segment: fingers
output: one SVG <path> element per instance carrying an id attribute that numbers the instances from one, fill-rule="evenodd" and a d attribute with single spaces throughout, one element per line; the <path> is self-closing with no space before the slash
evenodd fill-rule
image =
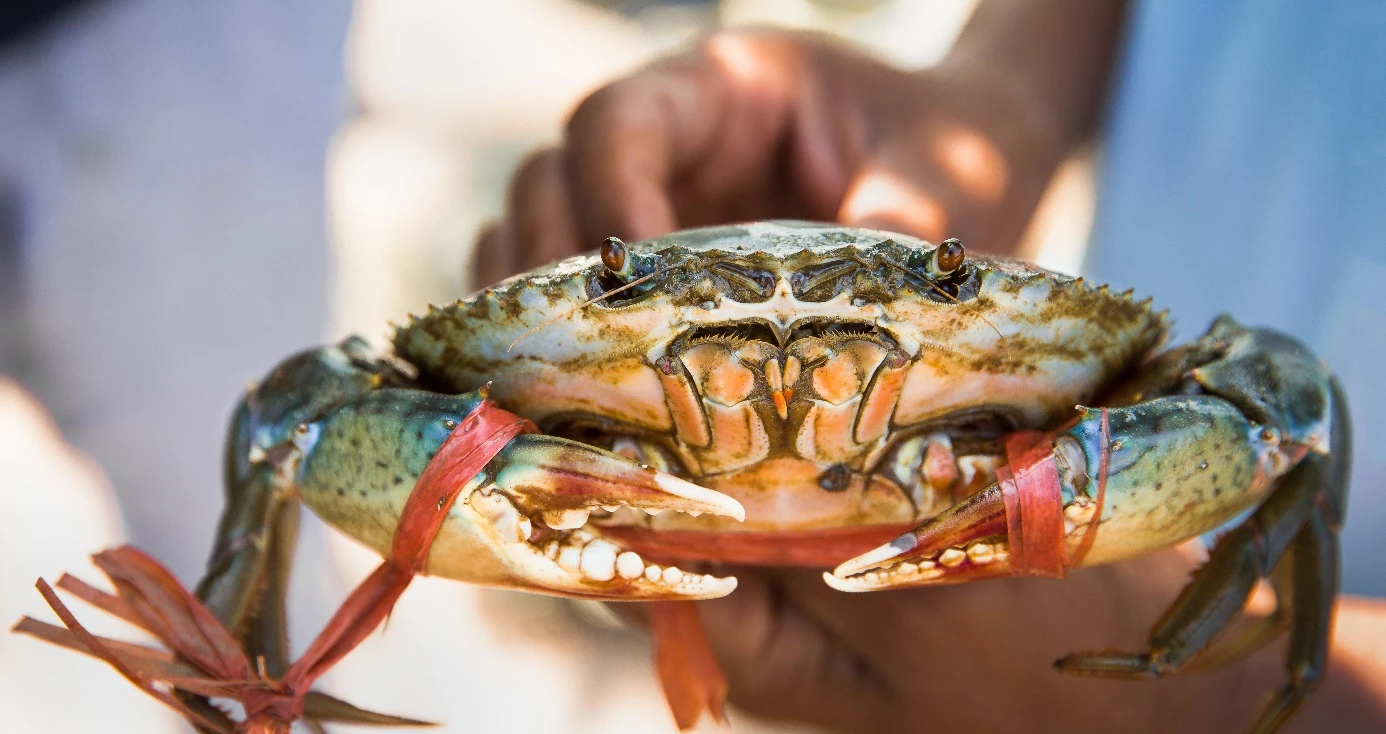
<path id="1" fill-rule="evenodd" d="M 521 270 L 519 265 L 520 255 L 519 248 L 513 245 L 514 235 L 505 231 L 509 226 L 509 222 L 501 221 L 486 224 L 479 234 L 472 255 L 472 264 L 468 287 L 473 290 L 491 285 Z"/>
<path id="2" fill-rule="evenodd" d="M 487 227 L 479 238 L 474 257 L 474 279 L 477 286 L 489 285 L 516 273 L 593 248 L 600 241 L 584 242 L 579 237 L 572 195 L 564 172 L 563 153 L 556 149 L 543 149 L 529 156 L 520 166 L 512 181 L 508 196 L 506 217 L 501 223 Z"/>
<path id="3" fill-rule="evenodd" d="M 920 131 L 906 139 L 889 143 L 873 153 L 854 173 L 836 215 L 845 224 L 885 229 L 914 235 L 936 243 L 948 237 L 959 237 L 970 246 L 989 251 L 1003 251 L 1018 239 L 1028 216 L 1006 216 L 1003 200 L 1010 191 L 1009 168 L 992 141 L 975 130 L 952 121 L 937 121 L 920 125 Z"/>
<path id="4" fill-rule="evenodd" d="M 590 239 L 613 236 L 636 240 L 661 235 L 676 228 L 677 222 L 670 190 L 672 179 L 696 151 L 706 148 L 722 112 L 720 83 L 704 56 L 693 54 L 673 59 L 605 87 L 585 100 L 574 113 L 567 127 L 568 170 L 577 202 L 582 233 Z"/>

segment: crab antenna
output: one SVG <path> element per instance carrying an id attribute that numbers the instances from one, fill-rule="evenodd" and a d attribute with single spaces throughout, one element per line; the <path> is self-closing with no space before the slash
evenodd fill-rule
<path id="1" fill-rule="evenodd" d="M 1013 360 L 1006 337 L 993 323 L 984 316 L 974 311 L 974 315 L 989 326 L 997 334 L 1008 361 Z M 928 278 L 920 278 L 940 295 L 960 306 L 969 307 L 969 304 L 963 302 L 949 294 Z M 884 262 L 915 278 L 921 277 L 902 265 L 885 258 L 881 258 Z"/>
<path id="2" fill-rule="evenodd" d="M 531 328 L 522 334 L 508 346 L 507 352 L 511 351 L 519 342 L 533 333 L 586 307 L 621 292 L 634 287 L 658 275 L 666 272 L 671 268 L 664 268 L 650 273 L 612 290 L 590 299 Z"/>

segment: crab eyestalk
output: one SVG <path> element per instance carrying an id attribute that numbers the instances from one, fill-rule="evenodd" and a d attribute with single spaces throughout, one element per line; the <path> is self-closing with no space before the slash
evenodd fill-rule
<path id="1" fill-rule="evenodd" d="M 600 245 L 599 252 L 603 264 L 609 274 L 625 283 L 629 283 L 637 277 L 636 270 L 636 262 L 629 252 L 623 241 L 615 237 L 609 237 Z"/>
<path id="2" fill-rule="evenodd" d="M 596 448 L 558 437 L 530 434 L 514 437 L 483 470 L 460 486 L 458 499 L 429 551 L 426 573 L 484 585 L 558 595 L 613 600 L 696 599 L 720 597 L 735 589 L 735 580 L 658 567 L 602 538 L 587 523 L 589 512 L 627 507 L 648 512 L 710 513 L 744 520 L 744 510 L 734 499 Z M 304 456 L 296 481 L 304 503 L 330 524 L 383 554 L 388 554 L 402 508 L 419 477 L 456 426 L 483 398 L 478 392 L 452 396 L 414 390 L 382 389 L 352 401 L 308 429 L 296 442 Z"/>
<path id="3" fill-rule="evenodd" d="M 957 273 L 966 260 L 966 253 L 963 243 L 955 238 L 948 238 L 932 250 L 916 250 L 911 253 L 906 263 L 909 269 L 930 280 L 939 280 L 947 278 Z"/>
<path id="4" fill-rule="evenodd" d="M 612 291 L 613 281 L 621 289 L 635 288 L 637 294 L 647 292 L 652 286 L 644 282 L 657 270 L 657 259 L 651 255 L 643 255 L 632 252 L 623 241 L 615 237 L 608 237 L 599 248 L 599 253 L 605 275 L 609 280 L 604 286 L 607 291 Z"/>

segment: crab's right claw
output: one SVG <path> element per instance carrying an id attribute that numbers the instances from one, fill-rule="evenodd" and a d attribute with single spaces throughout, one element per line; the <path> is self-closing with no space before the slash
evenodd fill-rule
<path id="1" fill-rule="evenodd" d="M 721 578 L 656 566 L 600 537 L 601 529 L 587 524 L 590 512 L 626 508 L 648 512 L 673 511 L 744 518 L 744 509 L 736 500 L 605 451 L 570 440 L 537 434 L 516 435 L 473 477 L 458 480 L 457 499 L 429 549 L 426 573 L 478 584 L 559 595 L 615 601 L 701 599 L 724 596 L 735 588 L 735 578 Z M 451 396 L 413 390 L 384 389 L 363 396 L 307 429 L 300 442 L 306 455 L 298 480 L 303 501 L 330 524 L 387 555 L 404 502 L 451 433 L 483 400 L 480 392 Z"/>
<path id="2" fill-rule="evenodd" d="M 735 578 L 720 578 L 652 564 L 600 535 L 600 529 L 586 524 L 592 511 L 618 512 L 623 508 L 651 513 L 667 511 L 725 516 L 744 521 L 744 509 L 735 499 L 600 449 L 565 439 L 536 434 L 516 436 L 488 467 L 487 480 L 473 488 L 467 502 L 509 571 L 527 590 L 612 600 L 701 599 L 725 596 L 737 586 Z M 435 550 L 429 565 L 440 560 Z"/>

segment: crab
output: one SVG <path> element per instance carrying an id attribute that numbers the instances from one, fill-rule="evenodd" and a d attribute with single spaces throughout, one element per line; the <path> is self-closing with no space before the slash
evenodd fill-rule
<path id="1" fill-rule="evenodd" d="M 492 587 L 609 601 L 692 601 L 733 593 L 736 579 L 697 572 L 720 563 L 817 566 L 836 590 L 862 592 L 964 582 L 1010 575 L 1061 576 L 1071 568 L 1132 558 L 1221 531 L 1209 559 L 1151 633 L 1145 652 L 1073 654 L 1056 665 L 1067 673 L 1133 678 L 1165 675 L 1188 665 L 1235 618 L 1260 580 L 1274 578 L 1282 606 L 1292 606 L 1287 682 L 1255 726 L 1269 732 L 1285 721 L 1321 679 L 1337 582 L 1337 532 L 1343 520 L 1350 440 L 1342 391 L 1324 364 L 1287 336 L 1219 318 L 1205 335 L 1161 354 L 1168 320 L 1142 300 L 1012 259 L 968 253 L 957 239 L 937 245 L 894 233 L 801 222 L 771 222 L 690 230 L 635 244 L 609 238 L 598 251 L 520 275 L 397 327 L 389 355 L 356 338 L 290 357 L 247 393 L 236 412 L 226 455 L 227 506 L 200 596 L 272 675 L 285 666 L 284 595 L 299 501 L 340 531 L 386 556 L 413 485 L 454 428 L 487 398 L 536 424 L 541 432 L 516 436 L 460 490 L 427 554 L 425 573 Z"/>

